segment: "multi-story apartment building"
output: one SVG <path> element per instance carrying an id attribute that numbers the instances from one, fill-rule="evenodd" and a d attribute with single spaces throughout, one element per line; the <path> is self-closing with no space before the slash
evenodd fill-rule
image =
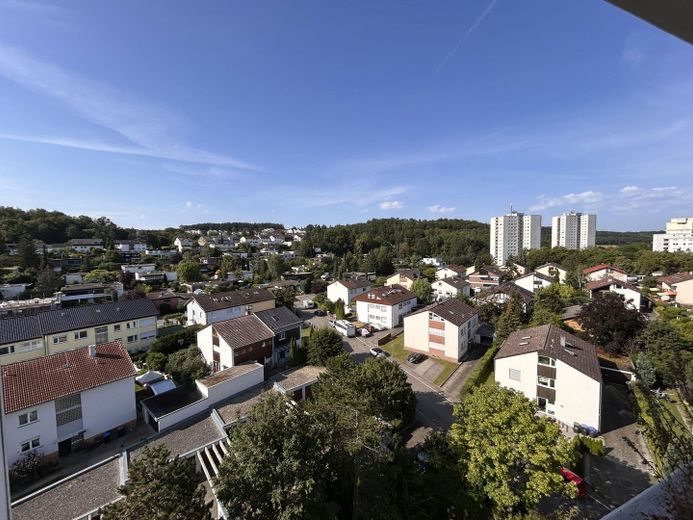
<path id="1" fill-rule="evenodd" d="M 568 249 L 582 249 L 594 246 L 596 237 L 596 215 L 592 214 L 586 214 L 573 212 L 569 212 L 552 218 L 552 222 L 551 247 L 562 247 Z"/>
<path id="2" fill-rule="evenodd" d="M 541 215 L 527 215 L 515 211 L 511 212 L 503 216 L 493 217 L 490 222 L 490 252 L 497 265 L 504 265 L 509 257 L 519 255 L 523 250 L 539 248 L 541 236 Z"/>
<path id="3" fill-rule="evenodd" d="M 653 251 L 664 252 L 693 252 L 693 217 L 681 217 L 679 218 L 673 218 L 666 224 L 665 233 L 653 235 Z"/>
<path id="4" fill-rule="evenodd" d="M 195 324 L 206 325 L 239 317 L 260 311 L 275 308 L 275 296 L 267 289 L 253 288 L 243 290 L 215 293 L 208 295 L 202 294 L 194 296 L 186 305 L 187 325 Z"/>
<path id="5" fill-rule="evenodd" d="M 553 325 L 545 325 L 512 332 L 503 343 L 495 358 L 494 366 L 495 381 L 504 387 L 511 388 L 524 394 L 527 398 L 536 402 L 539 409 L 565 424 L 571 425 L 575 422 L 600 429 L 601 420 L 602 376 L 595 346 Z"/>
<path id="6" fill-rule="evenodd" d="M 37 451 L 48 457 L 62 456 L 91 443 L 101 435 L 113 435 L 118 428 L 134 425 L 137 414 L 133 387 L 136 371 L 126 349 L 117 341 L 58 353 L 39 358 L 2 366 L 2 387 L 4 399 L 2 418 L 3 441 L 7 451 L 7 461 L 10 466 L 27 453 Z"/>
<path id="7" fill-rule="evenodd" d="M 478 310 L 454 298 L 430 305 L 404 318 L 404 348 L 411 351 L 418 352 L 455 362 L 460 361 L 467 353 L 475 337 L 479 325 L 478 316 Z"/>
<path id="8" fill-rule="evenodd" d="M 416 295 L 404 288 L 398 285 L 390 287 L 375 288 L 354 298 L 356 305 L 357 317 L 359 321 L 371 324 L 380 329 L 388 329 L 402 324 L 403 317 L 411 312 L 417 301 Z"/>
<path id="9" fill-rule="evenodd" d="M 47 311 L 33 315 L 12 317 L 0 320 L 0 365 L 23 361 L 77 348 L 119 340 L 131 351 L 139 351 L 148 348 L 157 335 L 157 309 L 150 300 L 144 298 L 130 301 L 112 302 L 87 306 Z"/>

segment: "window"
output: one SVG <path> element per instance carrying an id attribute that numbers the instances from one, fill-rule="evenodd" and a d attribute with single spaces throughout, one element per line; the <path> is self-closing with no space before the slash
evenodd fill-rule
<path id="1" fill-rule="evenodd" d="M 19 352 L 28 352 L 36 350 L 43 348 L 42 341 L 37 339 L 32 341 L 26 342 L 19 345 Z"/>
<path id="2" fill-rule="evenodd" d="M 15 347 L 13 346 L 7 346 L 5 347 L 1 347 L 0 350 L 0 355 L 2 355 L 11 354 L 15 352 Z"/>
<path id="3" fill-rule="evenodd" d="M 156 337 L 156 332 L 154 331 L 147 331 L 149 332 L 144 332 L 139 335 L 139 339 L 142 341 L 143 340 L 151 339 Z"/>
<path id="4" fill-rule="evenodd" d="M 131 321 L 126 323 L 126 328 L 128 329 L 132 329 L 137 328 L 137 322 L 135 321 Z"/>
<path id="5" fill-rule="evenodd" d="M 27 452 L 36 448 L 40 447 L 40 437 L 36 437 L 36 438 L 30 440 L 22 443 L 20 446 L 20 451 L 23 452 Z"/>
<path id="6" fill-rule="evenodd" d="M 127 342 L 130 343 L 138 341 L 138 335 L 136 334 L 127 337 Z"/>
<path id="7" fill-rule="evenodd" d="M 116 324 L 115 326 L 114 324 L 114 332 L 117 332 L 121 330 L 121 326 L 120 324 Z"/>
<path id="8" fill-rule="evenodd" d="M 38 421 L 38 414 L 37 410 L 33 410 L 29 412 L 18 415 L 19 421 L 19 425 L 21 426 Z"/>
<path id="9" fill-rule="evenodd" d="M 85 330 L 82 331 L 78 331 L 74 333 L 74 338 L 75 340 L 88 338 L 87 337 L 87 331 Z"/>
<path id="10" fill-rule="evenodd" d="M 154 317 L 149 317 L 151 318 L 147 318 L 141 319 L 139 323 L 140 327 L 148 327 L 155 326 L 156 324 L 156 318 Z"/>
<path id="11" fill-rule="evenodd" d="M 108 328 L 107 326 L 103 326 L 101 327 L 97 327 L 95 330 L 95 340 L 96 344 L 100 344 L 108 342 Z"/>
<path id="12" fill-rule="evenodd" d="M 286 332 L 281 332 L 279 335 L 278 340 L 281 341 L 286 339 Z"/>
<path id="13" fill-rule="evenodd" d="M 53 344 L 58 344 L 67 342 L 67 335 L 60 335 L 62 336 L 57 336 L 53 337 Z"/>
<path id="14" fill-rule="evenodd" d="M 443 337 L 445 336 L 445 331 L 440 329 L 429 328 L 429 334 L 431 335 Z"/>
<path id="15" fill-rule="evenodd" d="M 554 358 L 543 356 L 539 355 L 541 356 L 538 356 L 538 363 L 542 365 L 550 366 L 555 367 L 555 363 L 556 363 Z"/>
<path id="16" fill-rule="evenodd" d="M 542 376 L 538 376 L 538 385 L 541 386 L 551 388 L 555 388 L 555 379 L 550 378 Z"/>
<path id="17" fill-rule="evenodd" d="M 521 381 L 521 371 L 516 369 L 509 369 L 509 379 L 516 381 Z"/>
<path id="18" fill-rule="evenodd" d="M 429 312 L 429 320 L 434 321 L 438 321 L 440 322 L 445 321 L 441 317 L 432 312 Z"/>
<path id="19" fill-rule="evenodd" d="M 62 426 L 82 418 L 81 398 L 80 394 L 73 394 L 73 395 L 58 399 L 55 401 L 56 413 L 56 422 L 57 426 Z"/>

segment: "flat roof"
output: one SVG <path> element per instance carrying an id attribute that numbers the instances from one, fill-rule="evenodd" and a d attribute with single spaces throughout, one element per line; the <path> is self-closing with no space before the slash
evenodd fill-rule
<path id="1" fill-rule="evenodd" d="M 239 418 L 247 415 L 257 403 L 260 399 L 262 395 L 270 389 L 269 385 L 266 382 L 235 395 L 229 399 L 223 401 L 215 407 L 217 411 L 226 425 L 231 424 Z"/>
<path id="2" fill-rule="evenodd" d="M 207 387 L 210 387 L 225 381 L 254 371 L 260 369 L 264 369 L 264 367 L 258 363 L 246 363 L 231 367 L 215 373 L 205 378 L 197 381 Z"/>
<path id="3" fill-rule="evenodd" d="M 116 499 L 120 496 L 117 490 L 120 484 L 120 463 L 119 458 L 115 458 L 65 481 L 20 503 L 12 508 L 12 516 L 14 520 L 32 520 L 49 518 L 53 520 L 72 520 L 104 505 Z"/>
<path id="4" fill-rule="evenodd" d="M 166 446 L 171 453 L 171 457 L 179 456 L 201 447 L 214 441 L 225 437 L 226 433 L 219 428 L 209 414 L 201 419 L 199 417 L 169 430 L 158 436 L 148 440 L 144 443 L 136 448 L 129 451 L 130 461 L 139 458 L 143 453 L 146 446 L 152 447 L 160 445 Z"/>
<path id="5" fill-rule="evenodd" d="M 318 379 L 319 375 L 323 373 L 326 369 L 325 367 L 307 365 L 305 366 L 291 369 L 271 377 L 270 380 L 280 386 L 287 392 L 291 391 L 295 389 L 314 382 Z"/>
<path id="6" fill-rule="evenodd" d="M 146 407 L 154 417 L 159 418 L 195 402 L 201 400 L 203 396 L 197 387 L 190 389 L 183 385 L 175 388 L 164 393 L 147 398 L 141 401 L 141 405 Z"/>

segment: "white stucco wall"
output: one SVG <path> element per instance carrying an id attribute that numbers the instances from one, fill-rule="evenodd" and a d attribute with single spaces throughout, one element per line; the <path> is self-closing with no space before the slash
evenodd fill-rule
<path id="1" fill-rule="evenodd" d="M 135 389 L 133 377 L 120 380 L 85 391 L 81 394 L 84 435 L 85 439 L 89 438 L 107 431 L 113 430 L 119 426 L 136 419 Z"/>
<path id="2" fill-rule="evenodd" d="M 557 359 L 556 364 L 556 402 L 554 408 L 556 419 L 570 426 L 575 422 L 595 427 L 600 431 L 601 421 L 600 415 L 601 407 L 601 384 L 575 369 Z"/>
<path id="3" fill-rule="evenodd" d="M 536 390 L 537 384 L 537 368 L 538 356 L 535 352 L 494 360 L 494 369 L 495 381 L 504 387 L 511 388 L 521 392 L 529 399 L 535 401 L 537 396 Z M 509 372 L 510 368 L 520 370 L 520 381 L 511 380 L 509 376 Z"/>
<path id="4" fill-rule="evenodd" d="M 40 453 L 47 454 L 57 452 L 56 425 L 54 401 L 8 414 L 3 414 L 3 429 L 8 469 L 22 456 L 20 449 L 20 444 L 40 436 L 41 447 L 36 450 Z M 20 427 L 18 416 L 32 410 L 38 410 L 38 421 Z"/>

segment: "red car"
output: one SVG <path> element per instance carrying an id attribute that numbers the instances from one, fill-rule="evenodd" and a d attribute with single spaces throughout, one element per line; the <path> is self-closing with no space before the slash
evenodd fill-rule
<path id="1" fill-rule="evenodd" d="M 579 476 L 570 470 L 566 468 L 560 468 L 559 472 L 563 477 L 566 482 L 570 482 L 574 484 L 577 488 L 577 497 L 579 498 L 585 496 L 587 493 L 587 487 L 584 479 Z"/>

